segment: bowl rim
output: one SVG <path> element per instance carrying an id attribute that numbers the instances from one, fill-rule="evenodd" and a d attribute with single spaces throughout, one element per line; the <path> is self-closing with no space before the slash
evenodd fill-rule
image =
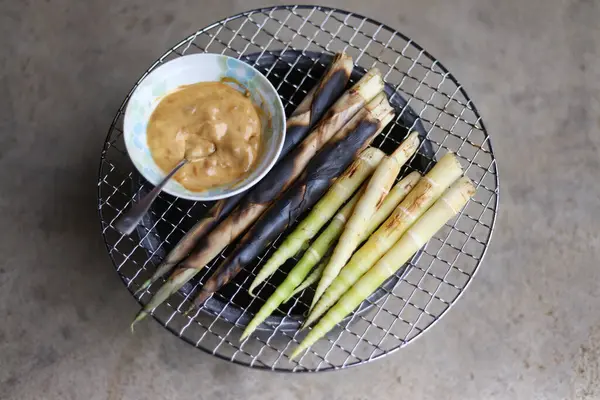
<path id="1" fill-rule="evenodd" d="M 151 181 L 132 158 L 127 139 L 128 135 L 132 135 L 132 129 L 126 129 L 127 116 L 130 111 L 130 106 L 135 95 L 146 80 L 155 75 L 170 64 L 177 62 L 182 63 L 193 58 L 212 58 L 216 59 L 223 58 L 234 62 L 243 64 L 243 68 L 247 68 L 251 70 L 265 82 L 265 86 L 275 94 L 275 107 L 279 109 L 282 119 L 281 124 L 282 128 L 273 134 L 277 137 L 277 146 L 273 155 L 264 168 L 252 180 L 244 179 L 230 189 L 218 194 L 207 195 L 205 190 L 194 195 L 173 191 L 171 188 L 163 187 L 162 192 L 167 193 L 172 196 L 188 200 L 205 202 L 223 199 L 235 196 L 250 189 L 262 180 L 271 170 L 278 160 L 284 145 L 286 133 L 286 117 L 285 110 L 281 97 L 273 85 L 266 76 L 254 67 L 238 58 L 216 53 L 197 53 L 182 56 L 164 63 L 142 78 L 138 83 L 128 99 L 123 120 L 123 139 L 128 157 L 134 166 L 136 171 L 149 183 L 154 186 L 158 184 Z M 157 166 L 162 175 L 161 179 L 168 175 Z"/>

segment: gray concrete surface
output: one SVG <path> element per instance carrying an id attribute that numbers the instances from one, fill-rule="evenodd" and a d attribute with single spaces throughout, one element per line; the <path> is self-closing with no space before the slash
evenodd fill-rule
<path id="1" fill-rule="evenodd" d="M 74 0 L 22 1 L 0 0 L 0 349 L 0 398 L 5 399 L 358 399 L 600 399 L 600 236 L 598 232 L 600 211 L 600 2 L 555 0 L 422 0 L 331 1 L 327 3 L 375 17 L 407 34 L 435 55 L 459 78 L 476 103 L 491 133 L 501 172 L 501 212 L 492 246 L 478 276 L 463 298 L 429 333 L 402 351 L 382 361 L 343 372 L 297 376 L 263 373 L 225 363 L 191 348 L 153 322 L 144 327 L 144 336 L 128 334 L 128 323 L 138 306 L 117 277 L 102 243 L 95 209 L 96 177 L 99 153 L 109 122 L 132 83 L 157 56 L 188 33 L 216 19 L 264 4 L 257 1 L 212 1 Z"/>

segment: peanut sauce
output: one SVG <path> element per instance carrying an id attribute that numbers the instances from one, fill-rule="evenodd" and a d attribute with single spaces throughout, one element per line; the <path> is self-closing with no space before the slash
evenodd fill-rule
<path id="1" fill-rule="evenodd" d="M 184 158 L 189 161 L 173 177 L 187 189 L 193 191 L 202 191 L 213 187 L 238 181 L 248 175 L 259 155 L 261 138 L 261 123 L 259 112 L 248 96 L 221 82 L 203 82 L 184 86 L 162 99 L 150 117 L 147 130 L 147 140 L 153 159 L 163 171 L 168 172 Z"/>

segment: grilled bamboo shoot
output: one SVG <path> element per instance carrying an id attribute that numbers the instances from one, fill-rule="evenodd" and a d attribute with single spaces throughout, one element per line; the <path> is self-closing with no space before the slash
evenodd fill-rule
<path id="1" fill-rule="evenodd" d="M 288 274 L 288 275 L 255 316 L 246 329 L 244 335 L 248 335 L 262 323 L 281 303 L 286 302 L 293 296 L 319 279 L 327 263 L 329 256 L 325 255 L 341 234 L 345 223 L 351 214 L 354 207 L 362 195 L 365 185 L 363 185 L 363 189 L 357 192 L 336 215 L 327 227 L 318 237 L 308 249 L 300 260 Z M 421 175 L 417 172 L 412 172 L 395 185 L 386 197 L 383 203 L 369 222 L 367 229 L 362 233 L 361 242 L 367 239 L 391 213 L 394 209 L 419 181 Z M 306 279 L 302 281 L 317 262 L 324 259 Z M 294 290 L 299 283 L 303 282 Z"/>
<path id="2" fill-rule="evenodd" d="M 338 298 L 390 249 L 419 216 L 423 214 L 462 173 L 461 165 L 453 154 L 447 153 L 439 161 L 417 184 L 383 224 L 352 257 L 345 267 L 341 271 L 311 311 L 304 325 L 309 325 L 322 315 Z"/>
<path id="3" fill-rule="evenodd" d="M 242 340 L 255 330 L 279 305 L 291 297 L 290 293 L 302 282 L 313 267 L 323 256 L 332 243 L 337 237 L 336 231 L 341 232 L 343 225 L 351 213 L 353 208 L 360 197 L 362 191 L 358 191 L 335 216 L 328 226 L 307 250 L 299 261 L 287 275 L 285 280 L 280 284 L 254 317 L 247 326 L 240 340 Z"/>
<path id="4" fill-rule="evenodd" d="M 356 191 L 363 181 L 369 177 L 386 154 L 378 149 L 370 147 L 364 150 L 361 154 L 335 182 L 328 191 L 319 201 L 311 211 L 292 233 L 290 233 L 261 269 L 249 289 L 250 294 L 261 283 L 279 268 L 288 259 L 294 256 L 302 246 L 315 236 L 319 231 L 331 218 L 343 203 Z"/>
<path id="5" fill-rule="evenodd" d="M 343 226 L 350 216 L 355 203 L 357 202 L 361 192 L 358 192 L 336 216 L 308 249 L 298 264 L 305 263 L 309 264 L 309 269 L 319 262 L 335 241 L 337 241 L 343 230 Z M 384 201 L 370 220 L 366 230 L 361 233 L 361 243 L 365 241 L 383 222 L 394 210 L 418 182 L 421 176 L 418 172 L 413 171 L 396 184 L 388 194 Z M 292 297 L 316 281 L 313 279 L 320 279 L 323 270 L 327 264 L 328 256 L 306 279 L 302 284 L 302 288 L 298 287 L 294 291 L 285 301 L 286 303 Z"/>
<path id="6" fill-rule="evenodd" d="M 413 132 L 400 144 L 393 154 L 385 158 L 377 168 L 369 182 L 364 194 L 356 205 L 350 218 L 344 227 L 343 232 L 323 273 L 312 302 L 312 308 L 346 263 L 360 243 L 361 234 L 368 224 L 368 220 L 372 217 L 392 186 L 401 168 L 416 151 L 419 145 L 418 132 Z"/>
<path id="7" fill-rule="evenodd" d="M 475 193 L 475 188 L 468 178 L 461 178 L 448 189 L 440 199 L 417 220 L 389 251 L 345 293 L 310 332 L 298 347 L 293 352 L 289 359 L 294 359 L 323 336 L 351 312 L 413 256 L 446 222 L 456 215 Z"/>
<path id="8" fill-rule="evenodd" d="M 342 173 L 361 150 L 365 148 L 393 117 L 393 110 L 382 92 L 377 96 L 352 118 L 318 154 L 291 188 L 282 195 L 244 236 L 235 250 L 218 268 L 204 285 L 193 304 L 197 306 L 201 304 L 218 289 L 228 282 L 244 267 L 260 254 L 265 247 L 323 195 L 338 175 Z"/>
<path id="9" fill-rule="evenodd" d="M 326 256 L 310 274 L 305 279 L 288 297 L 283 303 L 287 303 L 290 299 L 315 283 L 319 281 L 330 257 Z"/>

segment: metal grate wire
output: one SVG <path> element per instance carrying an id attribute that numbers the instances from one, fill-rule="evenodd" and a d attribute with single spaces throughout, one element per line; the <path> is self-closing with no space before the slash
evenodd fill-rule
<path id="1" fill-rule="evenodd" d="M 396 146 L 402 139 L 397 133 L 401 125 L 404 132 L 414 126 L 402 126 L 404 113 L 414 113 L 424 128 L 433 153 L 419 150 L 430 164 L 449 150 L 457 154 L 466 173 L 477 186 L 476 194 L 459 215 L 452 220 L 382 289 L 382 295 L 364 303 L 362 309 L 317 343 L 299 360 L 292 362 L 285 356 L 306 334 L 288 327 L 299 319 L 298 308 L 306 307 L 312 288 L 281 311 L 280 323 L 262 329 L 240 344 L 239 338 L 246 322 L 270 294 L 285 272 L 277 272 L 253 300 L 246 290 L 260 265 L 278 245 L 279 239 L 259 257 L 254 269 L 247 271 L 230 284 L 226 295 L 219 293 L 215 296 L 221 307 L 201 309 L 192 319 L 181 314 L 189 306 L 195 288 L 205 280 L 227 253 L 227 248 L 195 280 L 154 311 L 154 318 L 173 333 L 194 346 L 226 360 L 256 368 L 295 372 L 339 369 L 372 361 L 405 346 L 433 325 L 457 300 L 471 281 L 485 254 L 495 224 L 499 195 L 499 186 L 496 162 L 488 134 L 474 105 L 456 79 L 433 57 L 410 39 L 381 23 L 354 13 L 319 6 L 278 6 L 250 11 L 224 19 L 196 32 L 170 49 L 145 72 L 126 97 L 112 122 L 101 156 L 98 184 L 98 207 L 103 235 L 110 257 L 128 289 L 133 292 L 149 277 L 166 254 L 195 222 L 209 204 L 192 202 L 161 194 L 156 204 L 132 236 L 122 236 L 113 227 L 116 218 L 150 186 L 137 174 L 126 153 L 122 136 L 124 109 L 130 95 L 144 77 L 160 64 L 183 55 L 204 52 L 219 53 L 242 59 L 258 67 L 275 85 L 289 114 L 318 79 L 325 66 L 318 54 L 345 51 L 353 57 L 358 68 L 378 67 L 392 91 L 391 100 L 398 96 L 406 101 L 394 122 L 377 138 L 377 145 L 385 149 Z M 146 303 L 162 282 L 158 282 L 137 298 L 142 303 Z"/>

